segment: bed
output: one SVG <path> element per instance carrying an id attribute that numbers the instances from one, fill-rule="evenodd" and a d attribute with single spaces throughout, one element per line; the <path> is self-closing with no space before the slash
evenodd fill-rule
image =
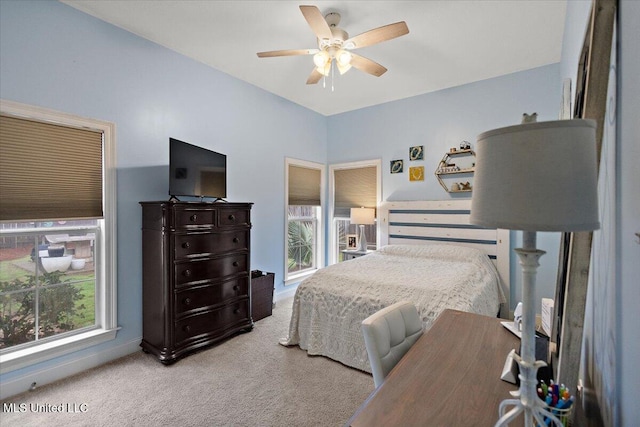
<path id="1" fill-rule="evenodd" d="M 416 304 L 426 331 L 443 310 L 449 308 L 481 314 L 495 316 L 508 310 L 508 284 L 502 276 L 508 272 L 508 237 L 499 230 L 486 230 L 468 224 L 469 200 L 456 200 L 445 202 L 394 202 L 382 204 L 378 216 L 381 231 L 378 245 L 380 249 L 368 255 L 320 269 L 298 286 L 294 298 L 288 336 L 280 341 L 281 345 L 292 346 L 297 345 L 312 355 L 321 355 L 369 373 L 370 368 L 360 326 L 362 320 L 377 311 L 400 300 L 409 300 Z"/>

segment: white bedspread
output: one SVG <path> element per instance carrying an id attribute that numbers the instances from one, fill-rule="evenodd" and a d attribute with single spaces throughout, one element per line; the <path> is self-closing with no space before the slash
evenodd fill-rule
<path id="1" fill-rule="evenodd" d="M 448 308 L 492 316 L 496 316 L 504 299 L 495 267 L 487 255 L 476 249 L 450 245 L 390 245 L 368 255 L 321 269 L 301 283 L 295 293 L 288 337 L 279 342 L 284 345 L 298 345 L 310 355 L 322 355 L 363 371 L 371 372 L 361 329 L 361 322 L 367 317 L 377 311 L 400 300 L 412 301 L 420 313 L 426 331 L 442 311 Z"/>

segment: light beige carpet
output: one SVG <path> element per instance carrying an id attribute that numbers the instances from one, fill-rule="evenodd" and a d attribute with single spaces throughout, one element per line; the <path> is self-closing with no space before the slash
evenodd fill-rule
<path id="1" fill-rule="evenodd" d="M 211 348 L 191 355 L 170 366 L 162 365 L 150 355 L 139 352 L 67 379 L 3 401 L 0 405 L 0 412 L 9 403 L 26 404 L 26 412 L 0 413 L 1 426 L 152 426 L 161 425 L 184 426 L 342 426 L 374 389 L 372 376 L 323 357 L 311 357 L 297 347 L 286 348 L 278 344 L 278 339 L 287 335 L 292 299 L 278 303 L 273 315 L 257 322 L 252 332 L 239 335 Z M 60 405 L 77 413 L 32 412 L 33 405 Z"/>

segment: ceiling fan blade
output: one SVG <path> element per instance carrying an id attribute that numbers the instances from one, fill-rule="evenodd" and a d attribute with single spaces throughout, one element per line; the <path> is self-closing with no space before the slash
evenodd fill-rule
<path id="1" fill-rule="evenodd" d="M 352 56 L 350 64 L 354 67 L 362 71 L 378 77 L 385 73 L 387 70 L 385 67 L 369 59 L 359 55 L 351 53 Z"/>
<path id="2" fill-rule="evenodd" d="M 319 52 L 319 49 L 301 49 L 295 50 L 292 49 L 288 50 L 282 50 L 262 52 L 257 52 L 257 56 L 261 58 L 268 57 L 291 56 L 300 55 L 311 55 Z"/>
<path id="3" fill-rule="evenodd" d="M 308 6 L 302 5 L 299 6 L 302 13 L 314 33 L 319 40 L 326 39 L 331 39 L 332 35 L 331 30 L 324 17 L 316 6 Z"/>
<path id="4" fill-rule="evenodd" d="M 323 76 L 315 67 L 309 76 L 306 82 L 306 84 L 316 84 Z"/>
<path id="5" fill-rule="evenodd" d="M 399 22 L 384 26 L 362 33 L 345 41 L 344 45 L 349 47 L 351 49 L 364 47 L 372 45 L 395 38 L 402 36 L 410 32 L 404 20 Z"/>

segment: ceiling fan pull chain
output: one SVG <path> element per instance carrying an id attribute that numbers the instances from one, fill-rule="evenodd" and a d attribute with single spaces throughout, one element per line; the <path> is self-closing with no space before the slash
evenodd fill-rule
<path id="1" fill-rule="evenodd" d="M 334 92 L 334 85 L 335 67 L 335 61 L 332 61 L 331 64 L 331 72 L 330 70 L 331 78 L 331 91 Z"/>

